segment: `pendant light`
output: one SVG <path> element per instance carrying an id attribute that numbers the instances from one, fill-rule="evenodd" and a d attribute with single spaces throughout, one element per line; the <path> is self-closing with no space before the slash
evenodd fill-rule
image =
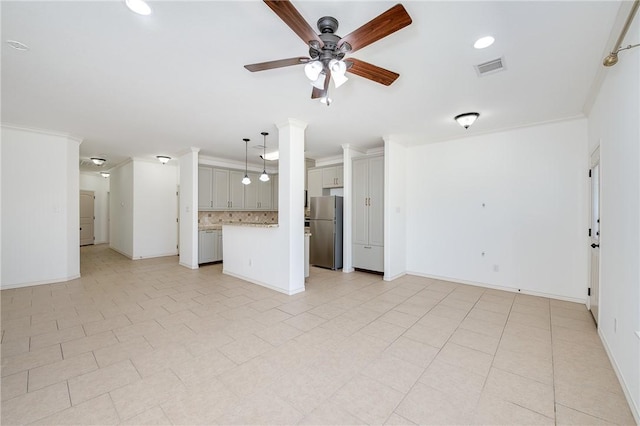
<path id="1" fill-rule="evenodd" d="M 270 180 L 270 178 L 266 171 L 266 162 L 265 158 L 266 152 L 266 136 L 269 134 L 266 132 L 261 132 L 264 138 L 263 147 L 263 171 L 260 177 L 259 176 L 259 181 L 266 182 Z"/>
<path id="2" fill-rule="evenodd" d="M 245 141 L 245 175 L 242 180 L 241 182 L 245 185 L 249 185 L 251 182 L 250 178 L 248 176 L 247 161 L 248 147 L 248 143 L 251 139 L 245 138 L 242 140 Z"/>

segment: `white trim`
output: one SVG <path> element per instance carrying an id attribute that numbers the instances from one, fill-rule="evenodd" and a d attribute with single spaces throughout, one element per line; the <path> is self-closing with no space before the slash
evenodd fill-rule
<path id="1" fill-rule="evenodd" d="M 492 135 L 511 131 L 521 129 L 540 126 L 550 124 L 579 120 L 588 118 L 582 113 L 566 117 L 541 121 L 530 123 L 517 125 L 490 130 L 474 132 L 476 133 L 464 134 L 431 140 L 422 140 L 418 142 L 407 142 L 407 147 L 413 147 L 445 142 L 449 141 L 466 139 L 484 135 Z M 397 136 L 401 138 L 408 136 L 415 140 L 412 135 L 406 135 L 402 134 Z"/>
<path id="2" fill-rule="evenodd" d="M 345 268 L 343 268 L 342 271 L 344 273 L 351 273 L 355 271 L 356 270 L 352 267 L 347 269 Z"/>
<path id="3" fill-rule="evenodd" d="M 583 304 L 586 306 L 586 298 L 582 299 L 532 291 L 524 289 L 519 289 L 511 287 L 507 287 L 485 283 L 464 280 L 453 278 L 420 273 L 421 272 L 407 271 L 406 274 L 409 275 L 424 277 L 434 279 L 456 283 L 474 286 L 499 290 L 516 293 L 548 298 L 565 301 Z"/>
<path id="4" fill-rule="evenodd" d="M 191 265 L 183 262 L 179 262 L 179 265 L 187 268 L 190 269 L 194 270 L 199 269 L 199 265 Z"/>
<path id="5" fill-rule="evenodd" d="M 79 274 L 71 276 L 65 277 L 33 282 L 19 283 L 15 284 L 3 285 L 0 288 L 2 290 L 12 289 L 26 287 L 43 285 L 71 281 L 79 278 L 82 276 Z"/>
<path id="6" fill-rule="evenodd" d="M 223 268 L 223 274 L 225 274 L 260 286 L 288 295 L 294 295 L 305 291 L 305 287 L 298 288 L 291 291 L 287 291 L 281 288 L 276 287 L 257 280 L 252 279 L 242 275 L 231 272 Z"/>
<path id="7" fill-rule="evenodd" d="M 623 375 L 621 373 L 615 358 L 614 358 L 607 342 L 600 328 L 598 328 L 598 334 L 603 344 L 604 348 L 613 367 L 615 373 L 618 379 L 628 404 L 631 412 L 635 420 L 636 424 L 640 424 L 640 407 L 638 407 L 633 399 L 628 386 L 624 379 Z"/>
<path id="8" fill-rule="evenodd" d="M 150 259 L 154 258 L 165 257 L 178 256 L 178 252 L 177 250 L 175 251 L 170 253 L 166 253 L 156 254 L 148 256 L 139 256 L 137 257 L 131 259 L 133 260 L 139 260 Z"/>
<path id="9" fill-rule="evenodd" d="M 73 136 L 67 133 L 49 130 L 44 129 L 27 127 L 8 123 L 2 123 L 1 127 L 9 129 L 42 134 L 50 136 L 61 137 L 67 138 L 72 140 L 80 144 L 83 142 L 83 138 Z"/>
<path id="10" fill-rule="evenodd" d="M 129 254 L 125 252 L 115 248 L 115 247 L 110 246 L 109 248 L 114 251 L 126 257 L 131 260 L 134 260 L 132 256 L 132 255 Z"/>
<path id="11" fill-rule="evenodd" d="M 384 281 L 392 281 L 396 279 L 400 278 L 408 274 L 406 273 L 408 272 L 402 272 L 400 273 L 395 275 L 391 277 L 384 275 L 383 278 Z"/>
<path id="12" fill-rule="evenodd" d="M 339 156 L 326 157 L 324 158 L 315 160 L 315 166 L 316 168 L 329 166 L 339 165 L 343 164 L 344 159 L 343 154 Z"/>

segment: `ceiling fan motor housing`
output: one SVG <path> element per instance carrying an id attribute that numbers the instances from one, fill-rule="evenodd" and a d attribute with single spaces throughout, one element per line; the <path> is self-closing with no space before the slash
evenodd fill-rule
<path id="1" fill-rule="evenodd" d="M 326 16 L 319 19 L 317 23 L 317 27 L 320 32 L 318 36 L 323 42 L 324 45 L 321 49 L 317 44 L 311 43 L 310 46 L 309 53 L 312 59 L 327 63 L 333 59 L 342 60 L 346 53 L 338 49 L 338 44 L 341 39 L 335 32 L 339 25 L 338 20 L 333 17 Z"/>

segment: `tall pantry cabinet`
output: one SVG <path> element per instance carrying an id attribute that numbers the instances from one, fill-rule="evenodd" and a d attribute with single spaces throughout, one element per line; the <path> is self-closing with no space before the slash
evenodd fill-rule
<path id="1" fill-rule="evenodd" d="M 384 158 L 380 156 L 363 158 L 353 160 L 353 244 L 352 248 L 353 266 L 357 268 L 380 272 L 384 272 L 384 260 L 383 215 L 384 205 L 383 201 L 384 187 Z"/>

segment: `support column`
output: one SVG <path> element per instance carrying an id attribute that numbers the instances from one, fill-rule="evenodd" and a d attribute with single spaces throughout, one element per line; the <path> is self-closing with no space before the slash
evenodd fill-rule
<path id="1" fill-rule="evenodd" d="M 180 176 L 179 181 L 180 186 L 179 195 L 179 264 L 190 269 L 198 269 L 198 156 L 199 148 L 191 147 L 190 150 L 179 157 Z"/>
<path id="2" fill-rule="evenodd" d="M 304 291 L 304 177 L 305 169 L 304 146 L 304 133 L 308 123 L 290 118 L 277 126 L 279 131 L 279 211 L 279 230 L 284 243 L 283 247 L 286 253 L 283 266 L 287 272 L 288 294 L 293 294 Z"/>

